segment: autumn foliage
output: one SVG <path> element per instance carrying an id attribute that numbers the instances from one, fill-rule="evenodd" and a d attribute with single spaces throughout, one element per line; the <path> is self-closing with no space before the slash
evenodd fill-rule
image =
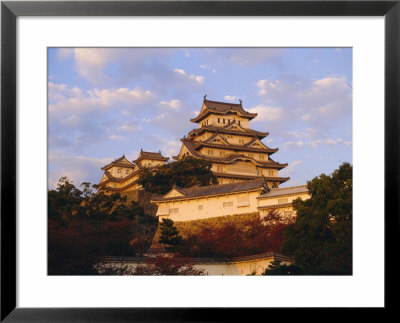
<path id="1" fill-rule="evenodd" d="M 98 194 L 94 195 L 88 183 L 84 183 L 82 191 L 78 189 L 66 178 L 61 178 L 57 189 L 48 191 L 48 275 L 85 275 L 98 274 L 93 266 L 105 256 L 131 256 L 143 254 L 148 248 L 151 242 L 148 236 L 152 234 L 151 230 L 157 226 L 156 218 L 145 215 L 143 209 L 135 203 L 127 204 L 125 198 L 118 194 L 110 195 Z"/>
<path id="2" fill-rule="evenodd" d="M 181 255 L 186 257 L 207 258 L 227 258 L 245 256 L 280 250 L 283 239 L 283 231 L 288 225 L 281 221 L 281 215 L 275 211 L 270 211 L 266 217 L 260 218 L 258 214 L 254 214 L 247 216 L 233 216 L 221 218 L 191 221 L 191 224 L 179 222 L 175 223 L 176 228 L 175 237 L 178 231 L 182 236 L 180 244 L 172 244 L 164 243 L 170 251 L 174 251 Z"/>

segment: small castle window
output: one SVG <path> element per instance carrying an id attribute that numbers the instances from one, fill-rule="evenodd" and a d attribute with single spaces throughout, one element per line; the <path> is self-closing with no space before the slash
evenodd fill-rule
<path id="1" fill-rule="evenodd" d="M 239 120 L 238 123 L 239 126 L 241 124 Z"/>
<path id="2" fill-rule="evenodd" d="M 213 150 L 208 150 L 208 155 L 213 155 Z"/>
<path id="3" fill-rule="evenodd" d="M 230 202 L 223 202 L 223 207 L 232 207 L 233 206 L 233 202 L 232 201 Z"/>
<path id="4" fill-rule="evenodd" d="M 220 151 L 220 156 L 224 156 L 225 154 L 225 152 L 224 151 Z"/>
<path id="5" fill-rule="evenodd" d="M 218 123 L 220 123 L 220 118 L 218 118 Z"/>
<path id="6" fill-rule="evenodd" d="M 259 155 L 259 159 L 264 160 L 264 155 Z"/>
<path id="7" fill-rule="evenodd" d="M 223 119 L 223 124 L 225 124 L 225 119 Z"/>
<path id="8" fill-rule="evenodd" d="M 239 139 L 239 143 L 242 144 L 244 144 L 244 140 L 243 139 Z"/>

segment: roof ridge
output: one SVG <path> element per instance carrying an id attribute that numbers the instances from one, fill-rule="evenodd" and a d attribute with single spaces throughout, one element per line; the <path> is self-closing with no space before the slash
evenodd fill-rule
<path id="1" fill-rule="evenodd" d="M 204 101 L 206 101 L 214 103 L 228 104 L 229 106 L 229 104 L 232 105 L 237 105 L 242 106 L 242 103 L 236 103 L 226 102 L 220 101 L 210 100 L 205 98 Z"/>
<path id="2" fill-rule="evenodd" d="M 303 187 L 307 187 L 307 184 L 303 185 L 299 185 L 284 187 L 272 188 L 272 190 L 281 190 L 294 188 Z"/>
<path id="3" fill-rule="evenodd" d="M 186 188 L 183 188 L 184 190 L 189 189 L 196 189 L 201 188 L 199 189 L 205 188 L 216 187 L 216 186 L 220 187 L 232 185 L 236 185 L 241 184 L 243 185 L 244 183 L 253 182 L 264 180 L 261 176 L 260 178 L 253 179 L 251 180 L 247 180 L 243 182 L 228 183 L 222 184 L 217 184 L 205 186 L 194 186 Z"/>

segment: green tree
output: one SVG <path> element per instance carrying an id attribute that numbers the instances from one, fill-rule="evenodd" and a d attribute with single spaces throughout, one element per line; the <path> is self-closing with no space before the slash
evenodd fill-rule
<path id="1" fill-rule="evenodd" d="M 162 219 L 162 221 L 160 224 L 160 232 L 159 243 L 166 245 L 166 250 L 169 251 L 176 251 L 178 246 L 182 245 L 183 243 L 183 238 L 180 236 L 178 231 L 174 224 L 173 220 L 169 219 Z"/>
<path id="2" fill-rule="evenodd" d="M 264 275 L 302 275 L 303 273 L 302 268 L 299 266 L 295 264 L 291 264 L 287 265 L 285 264 L 281 264 L 281 261 L 277 260 L 274 260 L 268 267 L 263 274 Z"/>
<path id="3" fill-rule="evenodd" d="M 139 182 L 146 191 L 159 194 L 166 194 L 173 186 L 175 184 L 182 187 L 203 186 L 217 184 L 217 180 L 211 169 L 211 163 L 207 161 L 191 157 L 187 157 L 183 159 L 163 165 L 155 170 L 149 170 L 145 169 L 140 175 Z"/>
<path id="4" fill-rule="evenodd" d="M 295 257 L 296 264 L 302 267 L 305 274 L 352 274 L 352 166 L 348 163 L 344 163 L 330 175 L 322 174 L 306 184 L 312 198 L 304 201 L 298 199 L 293 202 L 293 206 L 297 213 L 296 222 L 288 226 L 284 233 L 284 240 L 282 246 L 282 253 Z"/>

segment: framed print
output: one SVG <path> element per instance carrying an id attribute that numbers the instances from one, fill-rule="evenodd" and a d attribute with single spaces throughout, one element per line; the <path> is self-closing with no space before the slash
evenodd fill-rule
<path id="1" fill-rule="evenodd" d="M 1 319 L 6 321 L 109 321 L 234 320 L 239 307 L 247 315 L 270 308 L 329 307 L 392 308 L 395 302 L 389 292 L 398 280 L 394 272 L 393 256 L 398 231 L 399 113 L 399 24 L 400 4 L 396 1 L 198 1 L 46 2 L 3 1 L 2 5 L 1 220 Z M 179 222 L 242 214 L 257 203 L 257 214 L 270 215 L 269 199 L 272 194 L 284 216 L 293 216 L 292 199 L 308 194 L 303 184 L 318 174 L 334 171 L 333 163 L 349 161 L 354 164 L 354 192 L 350 194 L 351 215 L 354 208 L 354 221 L 350 226 L 351 247 L 344 245 L 340 258 L 327 257 L 335 270 L 351 248 L 351 265 L 345 271 L 301 267 L 305 274 L 295 277 L 245 277 L 265 272 L 265 267 L 239 267 L 234 274 L 228 269 L 208 270 L 206 277 L 162 276 L 140 274 L 120 277 L 112 267 L 136 262 L 141 254 L 138 250 L 134 260 L 126 260 L 133 247 L 141 250 L 140 243 L 126 236 L 128 249 L 105 236 L 124 221 L 138 232 L 147 232 L 149 220 L 130 219 L 122 203 L 108 212 L 119 221 L 90 223 L 86 232 L 92 232 L 98 243 L 85 247 L 108 256 L 110 275 L 87 275 L 85 263 L 77 263 L 74 242 L 85 243 L 92 233 L 80 237 L 70 228 L 82 226 L 83 222 L 52 222 L 50 217 L 58 212 L 56 193 L 71 184 L 65 176 L 69 176 L 77 182 L 92 182 L 105 199 L 139 184 L 154 192 L 149 201 L 159 206 L 154 215 Z M 190 189 L 184 182 L 190 176 L 175 176 L 162 188 L 163 178 L 151 179 L 170 157 L 175 156 L 177 161 L 187 161 L 188 155 L 209 160 L 216 179 L 203 188 L 196 182 Z M 76 200 L 71 214 L 76 218 L 90 213 L 94 197 L 88 183 L 78 194 L 90 196 L 87 200 Z M 221 267 L 253 260 L 245 252 L 230 255 L 225 264 L 215 244 L 211 267 L 218 261 Z M 289 168 L 279 156 L 268 157 L 278 149 L 264 140 L 267 130 L 282 136 L 283 155 L 290 159 Z M 293 167 L 303 163 L 300 181 L 290 185 L 291 194 L 279 195 L 280 185 L 289 180 Z M 65 271 L 55 253 L 50 252 L 55 243 L 63 247 L 70 256 L 73 271 Z M 201 244 L 187 246 L 182 254 L 197 258 Z M 246 249 L 228 238 L 231 251 Z M 252 124 L 264 125 L 259 120 L 268 122 L 268 129 L 252 129 Z M 252 255 L 265 251 L 256 240 Z M 339 209 L 346 209 L 348 204 L 341 196 Z M 148 206 L 133 204 L 138 214 Z M 280 259 L 290 265 L 293 259 L 274 255 Z M 257 234 L 246 230 L 247 242 Z M 338 217 L 329 220 L 331 227 L 341 221 Z M 198 129 L 188 129 L 189 120 L 198 125 Z"/>

